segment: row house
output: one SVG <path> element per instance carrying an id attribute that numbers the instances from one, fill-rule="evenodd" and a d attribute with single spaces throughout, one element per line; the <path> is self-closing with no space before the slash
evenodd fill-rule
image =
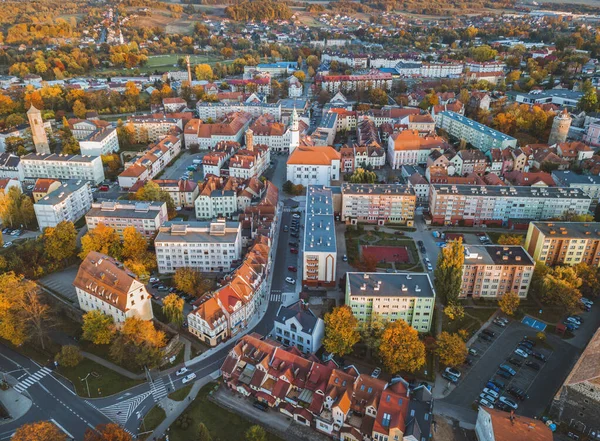
<path id="1" fill-rule="evenodd" d="M 198 185 L 194 182 L 190 180 L 181 180 L 170 179 L 168 180 L 154 180 L 153 182 L 157 184 L 160 189 L 167 192 L 177 207 L 181 207 L 190 208 L 194 206 L 194 203 L 199 193 Z"/>
<path id="2" fill-rule="evenodd" d="M 251 121 L 251 115 L 244 112 L 235 112 L 227 115 L 215 123 L 207 123 L 197 120 L 191 120 L 186 126 L 184 133 L 186 140 L 186 146 L 198 145 L 201 150 L 211 150 L 220 142 L 224 141 L 241 143 L 245 132 Z"/>
<path id="3" fill-rule="evenodd" d="M 276 227 L 278 227 L 277 219 L 279 194 L 278 188 L 272 183 L 267 180 L 265 190 L 262 198 L 258 204 L 252 204 L 246 207 L 244 211 L 239 217 L 239 221 L 242 225 L 242 243 L 244 247 L 249 246 L 257 237 L 264 236 L 272 239 L 276 233 Z"/>
<path id="4" fill-rule="evenodd" d="M 119 186 L 124 189 L 129 189 L 134 186 L 137 182 L 151 180 L 167 167 L 170 162 L 177 157 L 181 151 L 181 140 L 178 136 L 168 135 L 155 145 L 150 146 L 146 152 L 140 154 L 125 164 L 125 170 L 119 174 L 118 178 Z"/>
<path id="5" fill-rule="evenodd" d="M 388 161 L 393 169 L 398 169 L 405 165 L 416 165 L 425 164 L 429 155 L 434 150 L 441 151 L 446 149 L 448 145 L 444 139 L 435 135 L 420 136 L 419 132 L 415 130 L 404 130 L 391 135 L 388 140 L 388 149 L 387 151 Z"/>
<path id="6" fill-rule="evenodd" d="M 255 93 L 255 92 L 266 96 L 271 95 L 271 78 L 269 74 L 265 74 L 249 79 L 226 79 L 224 80 L 230 87 L 233 92 Z"/>
<path id="7" fill-rule="evenodd" d="M 196 218 L 199 220 L 213 219 L 221 216 L 230 217 L 235 213 L 243 211 L 254 202 L 262 196 L 265 190 L 265 184 L 256 178 L 244 179 L 233 177 L 226 178 L 208 175 L 203 182 L 198 184 L 199 194 L 194 203 Z"/>
<path id="8" fill-rule="evenodd" d="M 488 167 L 488 161 L 484 153 L 478 150 L 461 150 L 449 160 L 454 166 L 454 173 L 459 176 L 472 174 L 473 173 L 483 175 L 486 171 Z"/>
<path id="9" fill-rule="evenodd" d="M 247 141 L 247 144 L 245 149 L 238 150 L 229 160 L 229 176 L 245 179 L 248 179 L 254 177 L 260 177 L 266 171 L 270 164 L 270 150 L 268 146 L 256 144 Z"/>
<path id="10" fill-rule="evenodd" d="M 587 214 L 591 203 L 591 198 L 578 189 L 559 187 L 515 187 L 493 186 L 449 185 L 431 184 L 429 205 L 433 223 L 440 225 L 455 225 L 462 224 L 470 226 L 486 225 L 509 225 L 509 223 L 560 218 L 567 214 L 580 215 Z"/>
<path id="11" fill-rule="evenodd" d="M 250 114 L 252 118 L 257 118 L 265 114 L 269 114 L 273 116 L 275 120 L 280 121 L 282 116 L 281 107 L 281 102 L 273 103 L 267 103 L 256 99 L 254 94 L 244 102 L 214 102 L 198 101 L 196 108 L 198 114 L 198 118 L 203 121 L 213 120 L 217 120 L 226 116 L 232 113 L 241 112 Z"/>
<path id="12" fill-rule="evenodd" d="M 233 141 L 222 141 L 217 144 L 212 152 L 210 152 L 203 157 L 203 170 L 204 176 L 212 175 L 217 176 L 221 176 L 223 167 L 227 164 L 229 160 L 240 148 L 240 143 Z"/>
<path id="13" fill-rule="evenodd" d="M 215 346 L 236 335 L 247 327 L 255 316 L 258 306 L 266 299 L 267 279 L 271 269 L 270 248 L 270 242 L 268 238 L 262 236 L 257 238 L 254 244 L 245 257 L 241 265 L 231 274 L 224 279 L 223 286 L 211 293 L 204 295 L 194 304 L 194 308 L 187 317 L 190 332 L 206 344 L 210 346 Z"/>
<path id="14" fill-rule="evenodd" d="M 271 340 L 261 340 L 257 334 L 245 335 L 230 351 L 221 368 L 226 386 L 236 393 L 258 400 L 279 411 L 299 424 L 312 428 L 318 432 L 335 438 L 349 441 L 378 440 L 421 440 L 430 438 L 432 401 L 430 392 L 422 387 L 410 389 L 409 384 L 399 377 L 389 383 L 366 374 L 360 374 L 353 365 L 342 369 L 333 361 L 322 363 L 313 355 L 304 355 L 296 347 L 284 348 L 281 343 Z"/>
<path id="15" fill-rule="evenodd" d="M 341 165 L 342 172 L 349 173 L 353 172 L 357 168 L 362 168 L 369 167 L 373 169 L 381 169 L 385 164 L 385 151 L 380 145 L 359 145 L 350 146 L 345 145 L 340 149 Z"/>
<path id="16" fill-rule="evenodd" d="M 543 172 L 525 172 L 514 170 L 515 171 L 506 172 L 503 176 L 507 183 L 509 183 L 515 186 L 551 187 L 557 186 L 553 178 L 549 173 Z M 562 185 L 560 186 L 568 187 L 568 185 Z"/>
<path id="17" fill-rule="evenodd" d="M 414 190 L 409 186 L 397 184 L 354 184 L 344 183 L 341 188 L 342 194 L 342 203 L 341 220 L 352 224 L 361 223 L 375 223 L 381 226 L 389 223 L 404 224 L 409 226 L 413 225 L 417 198 Z"/>
<path id="18" fill-rule="evenodd" d="M 555 145 L 556 149 L 556 153 L 562 158 L 568 161 L 572 164 L 578 164 L 587 159 L 589 159 L 593 156 L 594 152 L 589 145 L 579 141 L 572 142 L 559 143 Z"/>

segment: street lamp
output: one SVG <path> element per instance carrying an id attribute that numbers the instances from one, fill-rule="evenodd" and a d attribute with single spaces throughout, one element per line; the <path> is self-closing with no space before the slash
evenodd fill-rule
<path id="1" fill-rule="evenodd" d="M 86 383 L 88 393 L 88 397 L 92 398 L 91 397 L 91 396 L 89 388 L 89 384 L 87 380 L 87 379 L 91 374 L 91 372 L 90 372 L 82 379 L 80 378 L 81 381 L 85 381 Z"/>

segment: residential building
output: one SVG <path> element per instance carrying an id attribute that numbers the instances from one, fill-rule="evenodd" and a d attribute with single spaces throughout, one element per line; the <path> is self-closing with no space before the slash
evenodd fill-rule
<path id="1" fill-rule="evenodd" d="M 337 281 L 336 276 L 337 247 L 336 240 L 332 190 L 322 186 L 310 185 L 307 189 L 303 243 L 303 252 L 302 277 L 303 285 L 318 286 L 335 286 Z"/>
<path id="2" fill-rule="evenodd" d="M 417 198 L 414 189 L 410 186 L 398 184 L 359 184 L 343 183 L 342 188 L 342 203 L 341 220 L 350 224 L 365 223 L 376 223 L 381 226 L 390 223 L 404 224 L 408 226 L 413 226 Z"/>
<path id="3" fill-rule="evenodd" d="M 380 88 L 389 91 L 392 86 L 392 74 L 381 72 L 377 70 L 372 70 L 365 74 L 341 75 L 326 75 L 318 74 L 315 79 L 316 86 L 333 93 L 340 91 L 344 92 L 353 91 L 361 89 L 365 90 L 369 88 Z"/>
<path id="4" fill-rule="evenodd" d="M 526 172 L 515 170 L 504 173 L 504 177 L 507 183 L 517 186 L 551 187 L 558 185 L 553 178 L 553 176 L 545 172 Z M 560 184 L 561 187 L 567 187 L 569 186 Z"/>
<path id="5" fill-rule="evenodd" d="M 137 142 L 146 142 L 157 143 L 168 135 L 178 134 L 179 132 L 183 131 L 184 126 L 183 119 L 169 116 L 161 113 L 156 114 L 136 116 L 129 116 L 127 122 L 132 125 L 135 131 L 135 138 Z"/>
<path id="6" fill-rule="evenodd" d="M 550 413 L 553 419 L 563 423 L 567 426 L 590 437 L 596 437 L 600 430 L 600 423 L 597 417 L 600 413 L 600 385 L 598 381 L 600 374 L 600 365 L 598 361 L 600 354 L 600 328 L 594 334 L 555 396 L 551 404 Z"/>
<path id="7" fill-rule="evenodd" d="M 260 177 L 266 171 L 270 164 L 270 151 L 268 146 L 253 143 L 253 135 L 250 130 L 246 132 L 246 148 L 237 151 L 229 160 L 229 176 L 247 179 L 254 177 Z"/>
<path id="8" fill-rule="evenodd" d="M 263 194 L 265 190 L 265 185 L 258 178 L 244 179 L 233 177 L 228 178 L 213 176 L 207 176 L 204 181 L 198 184 L 199 194 L 194 203 L 196 216 L 197 220 L 210 220 L 221 216 L 230 217 L 234 214 L 245 210 L 253 202 L 257 201 Z"/>
<path id="9" fill-rule="evenodd" d="M 169 163 L 177 157 L 181 151 L 181 139 L 177 136 L 171 135 L 167 135 L 156 144 L 150 146 L 146 151 L 131 159 L 125 166 L 124 171 L 119 174 L 118 178 L 119 186 L 124 189 L 129 189 L 141 181 L 142 182 L 152 179 L 165 169 Z"/>
<path id="10" fill-rule="evenodd" d="M 594 150 L 584 143 L 579 141 L 572 142 L 563 142 L 555 144 L 556 149 L 556 153 L 562 158 L 568 161 L 572 164 L 579 164 L 583 161 L 587 159 L 591 159 L 594 154 Z"/>
<path id="11" fill-rule="evenodd" d="M 187 102 L 183 98 L 177 97 L 173 97 L 169 98 L 163 98 L 162 102 L 165 113 L 175 113 L 183 111 L 187 108 Z M 187 72 L 186 75 L 187 77 Z"/>
<path id="12" fill-rule="evenodd" d="M 377 143 L 373 143 L 370 145 L 354 145 L 350 148 L 352 152 L 352 158 L 354 162 L 352 165 L 352 169 L 361 168 L 381 169 L 385 164 L 386 157 L 384 148 Z M 346 153 L 346 162 L 348 158 L 347 150 Z M 340 149 L 340 157 L 342 154 L 342 149 Z"/>
<path id="13" fill-rule="evenodd" d="M 486 171 L 488 167 L 488 160 L 484 153 L 479 150 L 470 149 L 468 150 L 461 150 L 449 160 L 454 166 L 455 170 L 454 173 L 459 176 L 469 175 L 474 173 L 482 176 Z"/>
<path id="14" fill-rule="evenodd" d="M 275 121 L 273 115 L 265 114 L 256 119 L 250 127 L 253 137 L 254 144 L 266 145 L 273 152 L 282 152 L 288 154 L 299 145 L 299 132 L 298 127 L 297 114 L 287 128 L 283 123 Z M 294 129 L 294 123 L 296 128 Z"/>
<path id="15" fill-rule="evenodd" d="M 119 152 L 119 145 L 116 128 L 112 127 L 102 127 L 87 136 L 79 141 L 80 149 L 82 155 L 95 156 L 107 155 L 113 153 Z"/>
<path id="16" fill-rule="evenodd" d="M 93 202 L 91 209 L 86 214 L 86 222 L 89 230 L 96 228 L 100 223 L 112 228 L 122 237 L 125 228 L 132 226 L 148 240 L 152 239 L 161 225 L 165 223 L 168 219 L 167 206 L 165 202 L 127 201 L 114 200 L 114 201 Z"/>
<path id="17" fill-rule="evenodd" d="M 185 134 L 186 146 L 194 145 L 198 145 L 201 150 L 209 150 L 215 147 L 221 141 L 241 143 L 245 132 L 249 125 L 252 118 L 250 114 L 243 112 L 234 112 L 225 116 L 215 123 L 207 123 L 197 120 L 190 120 L 186 125 Z M 194 128 L 198 128 L 194 135 Z"/>
<path id="18" fill-rule="evenodd" d="M 32 192 L 34 203 L 51 193 L 57 189 L 62 185 L 60 181 L 53 179 L 38 178 L 36 181 Z"/>
<path id="19" fill-rule="evenodd" d="M 34 205 L 34 209 L 40 231 L 43 231 L 47 227 L 54 227 L 60 222 L 65 221 L 74 223 L 84 216 L 91 206 L 93 201 L 92 191 L 89 182 L 81 180 L 76 181 L 70 180 L 64 182 L 56 189 L 39 200 Z"/>
<path id="20" fill-rule="evenodd" d="M 505 149 L 511 147 L 515 148 L 517 143 L 516 139 L 454 112 L 448 111 L 442 111 L 435 115 L 436 123 L 436 127 L 443 129 L 451 136 L 457 139 L 462 140 L 470 144 L 475 148 L 480 150 L 484 153 L 491 149 L 496 148 Z"/>
<path id="21" fill-rule="evenodd" d="M 294 73 L 297 69 L 297 62 L 293 62 L 281 61 L 283 62 L 267 63 L 260 63 L 255 66 L 244 66 L 244 78 L 253 78 L 256 72 L 263 73 L 267 73 L 274 77 L 282 77 L 290 75 Z"/>
<path id="22" fill-rule="evenodd" d="M 177 180 L 174 179 L 170 180 L 154 180 L 153 182 L 157 184 L 161 190 L 166 191 L 171 197 L 176 207 L 182 207 L 189 208 L 194 207 L 195 200 L 198 196 L 199 192 L 198 186 L 196 182 L 189 180 Z"/>
<path id="23" fill-rule="evenodd" d="M 41 111 L 36 108 L 32 103 L 26 113 L 28 118 L 31 132 L 32 141 L 38 154 L 50 154 L 50 149 L 47 135 L 44 123 L 42 118 Z"/>
<path id="24" fill-rule="evenodd" d="M 483 186 L 433 184 L 430 189 L 430 197 L 429 204 L 433 223 L 437 225 L 454 225 L 463 224 L 468 226 L 489 225 L 505 225 L 517 221 L 523 222 L 560 218 L 566 214 L 587 214 L 592 200 L 579 189 L 556 187 L 541 188 L 531 187 Z"/>
<path id="25" fill-rule="evenodd" d="M 113 318 L 115 324 L 120 327 L 127 318 L 133 317 L 143 320 L 153 320 L 153 315 L 151 301 L 151 297 L 144 284 L 136 279 L 121 263 L 110 257 L 92 250 L 85 258 L 80 266 L 76 277 L 73 282 L 77 295 L 80 308 L 85 312 L 94 311 L 99 311 Z"/>
<path id="26" fill-rule="evenodd" d="M 20 181 L 16 179 L 12 178 L 0 178 L 0 193 L 5 195 L 9 192 L 11 188 L 15 187 L 16 188 L 20 191 L 22 192 L 22 187 Z"/>
<path id="27" fill-rule="evenodd" d="M 309 354 L 316 353 L 321 347 L 325 329 L 324 321 L 315 315 L 302 300 L 300 300 L 288 306 L 280 305 L 279 309 L 274 319 L 274 326 L 272 334 L 275 339 L 287 346 L 294 346 L 303 353 Z"/>
<path id="28" fill-rule="evenodd" d="M 268 103 L 257 100 L 250 100 L 243 102 L 228 103 L 222 102 L 212 102 L 198 101 L 196 108 L 199 120 L 206 121 L 209 119 L 216 120 L 224 117 L 233 112 L 241 112 L 250 114 L 253 119 L 265 114 L 271 114 L 277 121 L 281 121 L 282 113 L 281 103 Z"/>
<path id="29" fill-rule="evenodd" d="M 515 441 L 519 440 L 536 441 L 553 441 L 553 434 L 549 427 L 541 420 L 518 415 L 513 412 L 507 412 L 486 407 L 479 406 L 475 429 L 475 433 L 478 441 Z"/>
<path id="30" fill-rule="evenodd" d="M 271 269 L 270 240 L 264 236 L 258 236 L 240 266 L 230 275 L 223 280 L 223 286 L 211 293 L 205 295 L 194 303 L 194 308 L 187 318 L 190 332 L 209 346 L 215 346 L 244 330 L 250 324 L 256 313 L 258 307 L 262 302 L 267 301 L 267 278 Z"/>
<path id="31" fill-rule="evenodd" d="M 188 267 L 204 272 L 227 272 L 231 269 L 233 264 L 241 259 L 241 227 L 239 222 L 232 222 L 219 219 L 213 222 L 195 221 L 177 222 L 173 221 L 165 222 L 160 228 L 154 243 L 156 252 L 159 273 L 163 274 L 174 273 L 177 268 Z"/>
<path id="32" fill-rule="evenodd" d="M 221 170 L 227 166 L 229 160 L 233 155 L 236 152 L 240 149 L 240 145 L 238 142 L 228 141 L 221 141 L 215 146 L 214 150 L 203 157 L 203 162 L 202 164 L 204 176 L 213 175 L 218 177 L 222 175 Z M 223 175 L 227 175 L 229 171 L 227 170 L 223 170 Z"/>
<path id="33" fill-rule="evenodd" d="M 498 299 L 508 292 L 516 293 L 522 299 L 526 298 L 536 263 L 522 246 L 470 245 L 465 245 L 465 254 L 460 297 L 465 298 L 469 297 Z"/>
<path id="34" fill-rule="evenodd" d="M 432 151 L 437 151 L 441 152 L 449 146 L 444 139 L 435 135 L 427 135 L 422 137 L 417 130 L 404 130 L 402 131 L 393 133 L 388 139 L 388 144 L 387 151 L 388 161 L 393 169 L 398 169 L 405 165 L 418 165 L 425 164 Z"/>
<path id="35" fill-rule="evenodd" d="M 362 323 L 368 323 L 375 314 L 385 320 L 391 321 L 404 320 L 415 329 L 422 333 L 429 332 L 433 320 L 435 304 L 435 291 L 428 273 L 404 273 L 348 272 L 346 275 L 345 304 L 351 308 L 355 317 Z"/>
<path id="36" fill-rule="evenodd" d="M 296 184 L 301 184 L 306 187 L 309 185 L 320 185 L 329 186 L 332 182 L 340 180 L 340 163 L 341 157 L 339 152 L 329 146 L 310 147 L 308 146 L 300 146 L 292 152 L 287 161 L 287 179 Z"/>
<path id="37" fill-rule="evenodd" d="M 110 122 L 97 119 L 82 119 L 72 118 L 68 120 L 69 127 L 74 137 L 79 141 L 81 141 L 87 138 L 95 132 L 104 128 L 110 127 Z"/>
<path id="38" fill-rule="evenodd" d="M 592 206 L 595 207 L 598 203 L 600 196 L 600 176 L 596 175 L 579 175 L 572 171 L 566 170 L 564 171 L 556 170 L 552 172 L 552 177 L 558 186 L 581 189 L 584 193 L 592 199 Z"/>
<path id="39" fill-rule="evenodd" d="M 89 181 L 93 184 L 98 185 L 105 179 L 103 165 L 100 157 L 85 156 L 79 155 L 47 154 L 31 153 L 20 158 L 25 179 L 50 178 L 60 180 L 72 179 Z"/>
<path id="40" fill-rule="evenodd" d="M 524 246 L 535 261 L 540 261 L 549 266 L 558 265 L 575 265 L 583 262 L 594 267 L 600 266 L 600 222 L 530 222 Z"/>
<path id="41" fill-rule="evenodd" d="M 19 156 L 14 155 L 10 153 L 0 153 L 0 178 L 13 178 L 23 182 L 25 177 L 23 169 L 23 165 Z"/>
<path id="42" fill-rule="evenodd" d="M 518 103 L 530 104 L 531 105 L 554 104 L 559 107 L 576 108 L 581 98 L 584 94 L 580 91 L 574 91 L 566 89 L 552 89 L 548 90 L 534 90 L 530 92 L 507 91 L 506 96 L 512 99 Z"/>

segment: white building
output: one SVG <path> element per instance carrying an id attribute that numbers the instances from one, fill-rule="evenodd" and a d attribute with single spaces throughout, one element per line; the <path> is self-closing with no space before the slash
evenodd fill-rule
<path id="1" fill-rule="evenodd" d="M 177 129 L 183 130 L 183 120 L 180 118 L 175 118 L 167 116 L 163 114 L 155 114 L 153 115 L 131 116 L 128 117 L 128 124 L 131 123 L 135 131 L 135 139 L 139 142 L 157 142 L 165 137 Z"/>
<path id="2" fill-rule="evenodd" d="M 85 138 L 80 141 L 80 149 L 82 155 L 95 156 L 99 156 L 114 153 L 119 151 L 119 145 L 116 128 L 110 127 L 104 127 L 106 128 L 101 128 L 93 132 Z"/>
<path id="3" fill-rule="evenodd" d="M 336 286 L 336 272 L 337 252 L 334 217 L 333 196 L 330 189 L 322 186 L 312 185 L 307 188 L 305 219 L 305 226 L 303 240 L 303 256 L 302 275 L 303 285 L 318 286 Z"/>
<path id="4" fill-rule="evenodd" d="M 63 221 L 71 222 L 75 223 L 86 214 L 92 205 L 93 199 L 91 188 L 89 182 L 81 180 L 75 181 L 70 181 L 62 183 L 58 188 L 41 199 L 34 204 L 34 208 L 40 231 L 42 231 L 47 227 L 54 227 L 59 223 Z"/>
<path id="5" fill-rule="evenodd" d="M 88 181 L 96 185 L 100 184 L 105 178 L 102 162 L 100 157 L 85 156 L 79 155 L 45 154 L 32 153 L 25 156 L 21 157 L 21 162 L 25 179 L 49 178 L 61 180 L 71 179 Z"/>
<path id="6" fill-rule="evenodd" d="M 125 228 L 132 226 L 147 239 L 153 238 L 160 226 L 168 220 L 167 206 L 165 202 L 128 201 L 124 200 L 122 201 L 117 200 L 113 201 L 94 202 L 92 207 L 86 215 L 86 222 L 89 230 L 96 228 L 100 223 L 112 228 L 122 237 Z"/>
<path id="7" fill-rule="evenodd" d="M 191 120 L 186 124 L 184 132 L 186 147 L 193 145 L 197 145 L 202 150 L 208 150 L 212 149 L 220 142 L 236 142 L 241 143 L 245 132 L 249 125 L 252 118 L 250 114 L 243 112 L 235 112 L 225 116 L 213 123 L 205 123 L 200 120 L 196 119 Z"/>
<path id="8" fill-rule="evenodd" d="M 434 314 L 435 302 L 435 291 L 428 273 L 375 273 L 347 272 L 346 277 L 346 285 L 345 304 L 351 308 L 355 317 L 362 323 L 368 323 L 375 314 L 388 321 L 404 320 L 417 331 L 424 333 L 430 331 Z"/>
<path id="9" fill-rule="evenodd" d="M 195 211 L 197 220 L 208 220 L 223 216 L 228 217 L 238 212 L 242 212 L 247 207 L 254 201 L 262 196 L 265 188 L 264 184 L 258 179 L 254 178 L 246 180 L 234 177 L 224 178 L 213 176 L 207 176 L 204 181 L 198 184 L 199 194 L 195 201 Z"/>
<path id="10" fill-rule="evenodd" d="M 170 98 L 163 98 L 163 107 L 166 113 L 174 113 L 179 112 L 183 110 L 187 107 L 187 102 L 183 98 L 177 97 Z M 186 78 L 187 80 L 187 72 L 185 72 Z"/>
<path id="11" fill-rule="evenodd" d="M 95 310 L 103 313 L 111 317 L 117 325 L 121 325 L 127 318 L 134 317 L 143 320 L 153 320 L 153 315 L 150 295 L 143 284 L 124 268 L 122 264 L 112 258 L 92 250 L 86 257 L 80 266 L 76 277 L 73 283 L 77 294 L 80 308 L 86 312 Z"/>
<path id="12" fill-rule="evenodd" d="M 594 175 L 580 175 L 568 170 L 562 171 L 556 170 L 552 172 L 552 178 L 558 186 L 581 189 L 584 193 L 592 199 L 592 205 L 594 206 L 598 203 L 600 196 L 600 176 Z"/>
<path id="13" fill-rule="evenodd" d="M 23 166 L 20 157 L 9 153 L 0 153 L 0 178 L 13 178 L 18 180 L 22 182 L 24 179 L 24 175 Z"/>
<path id="14" fill-rule="evenodd" d="M 329 186 L 332 182 L 340 179 L 341 154 L 331 147 L 327 146 L 313 147 L 303 146 L 295 149 L 288 158 L 287 165 L 287 179 L 295 184 L 301 184 L 305 186 L 312 185 L 320 185 Z"/>
<path id="15" fill-rule="evenodd" d="M 237 222 L 227 222 L 223 219 L 212 222 L 191 221 L 187 222 L 167 222 L 160 227 L 159 232 L 155 240 L 155 246 L 159 273 L 163 274 L 175 272 L 177 268 L 184 267 L 194 268 L 203 272 L 229 272 L 232 267 L 232 263 L 241 259 L 241 224 Z"/>
<path id="16" fill-rule="evenodd" d="M 308 354 L 314 354 L 321 348 L 325 327 L 324 321 L 316 316 L 301 300 L 288 306 L 281 305 L 274 319 L 274 327 L 272 333 L 275 339 L 287 346 L 294 346 L 302 352 Z"/>
<path id="17" fill-rule="evenodd" d="M 157 184 L 162 190 L 168 193 L 176 206 L 190 208 L 194 206 L 194 203 L 199 193 L 198 185 L 195 181 L 187 180 L 174 180 L 154 180 L 153 182 Z"/>
<path id="18" fill-rule="evenodd" d="M 260 117 L 261 115 L 268 114 L 274 117 L 276 121 L 280 121 L 282 113 L 281 108 L 281 103 L 266 103 L 253 101 L 249 102 L 236 103 L 210 102 L 199 101 L 196 106 L 199 119 L 205 121 L 209 119 L 215 120 L 223 117 L 233 112 L 243 112 L 248 113 L 254 118 Z"/>
<path id="19" fill-rule="evenodd" d="M 247 145 L 246 149 L 239 150 L 236 154 L 231 157 L 229 163 L 229 176 L 245 179 L 248 179 L 254 177 L 260 177 L 268 169 L 270 162 L 270 151 L 268 147 L 263 145 L 258 145 L 247 141 Z"/>

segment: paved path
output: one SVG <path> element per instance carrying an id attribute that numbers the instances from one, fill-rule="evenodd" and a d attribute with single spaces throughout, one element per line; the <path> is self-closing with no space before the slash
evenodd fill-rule
<path id="1" fill-rule="evenodd" d="M 130 379 L 137 380 L 141 380 L 146 378 L 145 374 L 135 374 L 105 359 L 90 353 L 81 350 L 81 355 L 90 360 L 94 361 L 94 362 L 114 371 Z"/>

